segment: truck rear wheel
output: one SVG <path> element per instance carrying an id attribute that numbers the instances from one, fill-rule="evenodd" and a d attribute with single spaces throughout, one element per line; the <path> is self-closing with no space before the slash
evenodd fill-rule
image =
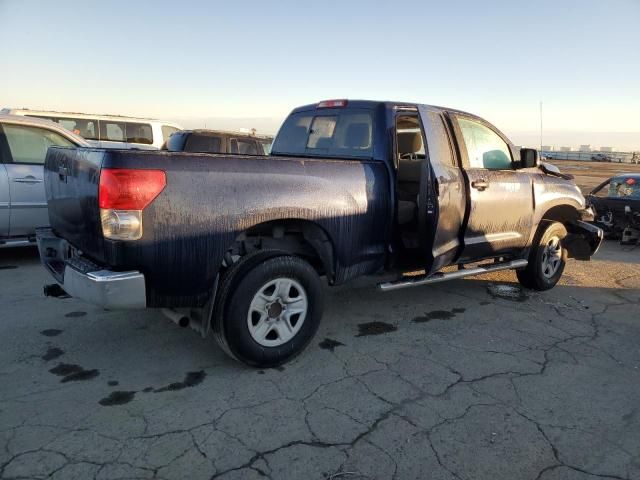
<path id="1" fill-rule="evenodd" d="M 277 251 L 267 251 L 254 254 L 242 260 L 229 271 L 221 286 L 218 307 L 213 319 L 216 338 L 224 350 L 234 358 L 246 364 L 258 367 L 274 367 L 292 359 L 304 349 L 317 331 L 322 314 L 322 284 L 316 271 L 305 260 Z"/>
<path id="2" fill-rule="evenodd" d="M 554 287 L 562 276 L 565 267 L 567 256 L 567 251 L 562 245 L 563 240 L 567 234 L 567 230 L 561 223 L 553 222 L 546 227 L 542 226 L 536 235 L 528 260 L 529 262 L 526 268 L 516 272 L 519 282 L 525 287 L 541 291 L 550 289 Z"/>

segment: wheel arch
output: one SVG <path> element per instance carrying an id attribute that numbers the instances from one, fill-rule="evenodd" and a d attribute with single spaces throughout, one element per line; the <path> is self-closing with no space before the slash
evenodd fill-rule
<path id="1" fill-rule="evenodd" d="M 267 249 L 279 250 L 305 258 L 315 269 L 318 273 L 326 275 L 329 283 L 334 283 L 337 265 L 337 259 L 334 242 L 324 228 L 314 221 L 303 219 L 278 219 L 257 223 L 247 228 L 238 235 L 225 255 L 223 266 L 233 261 L 236 254 L 241 256 L 256 250 Z"/>
<path id="2" fill-rule="evenodd" d="M 557 222 L 563 225 L 567 231 L 567 235 L 562 244 L 569 254 L 569 258 L 588 259 L 592 254 L 590 246 L 581 240 L 582 234 L 584 229 L 583 224 L 581 210 L 573 205 L 567 204 L 561 204 L 549 208 L 545 211 L 532 234 L 530 241 L 530 248 L 532 248 L 536 237 L 542 229 L 546 229 L 549 224 Z"/>
<path id="3" fill-rule="evenodd" d="M 567 204 L 560 204 L 548 208 L 541 217 L 541 222 L 546 221 L 556 221 L 566 225 L 581 219 L 579 210 L 575 206 Z"/>
<path id="4" fill-rule="evenodd" d="M 564 203 L 547 207 L 534 224 L 527 244 L 529 249 L 532 248 L 535 239 L 541 228 L 546 228 L 551 222 L 558 222 L 563 224 L 567 230 L 570 230 L 571 225 L 580 220 L 580 211 L 576 206 Z"/>

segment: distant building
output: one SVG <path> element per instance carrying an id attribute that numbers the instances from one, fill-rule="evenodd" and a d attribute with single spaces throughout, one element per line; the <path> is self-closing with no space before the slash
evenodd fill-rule
<path id="1" fill-rule="evenodd" d="M 579 151 L 584 152 L 590 152 L 591 150 L 590 144 L 586 144 L 588 145 L 580 145 Z"/>
<path id="2" fill-rule="evenodd" d="M 541 151 L 553 151 L 553 146 L 547 145 L 543 145 L 541 149 L 543 150 Z"/>
<path id="3" fill-rule="evenodd" d="M 568 147 L 565 146 L 561 147 L 560 146 L 560 151 L 564 152 L 568 152 L 572 151 L 572 147 Z"/>
<path id="4" fill-rule="evenodd" d="M 613 152 L 613 147 L 607 147 L 603 146 L 598 150 L 601 152 Z"/>

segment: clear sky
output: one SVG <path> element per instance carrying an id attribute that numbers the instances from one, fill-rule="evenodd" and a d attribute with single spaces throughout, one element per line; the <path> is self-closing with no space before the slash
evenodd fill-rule
<path id="1" fill-rule="evenodd" d="M 517 140 L 530 136 L 537 143 L 540 100 L 543 104 L 544 132 L 557 144 L 585 143 L 640 149 L 640 0 L 501 0 L 291 1 L 178 1 L 144 0 L 74 1 L 0 0 L 0 106 L 148 116 L 178 120 L 187 126 L 256 126 L 264 132 L 275 132 L 284 116 L 295 106 L 329 98 L 363 98 L 412 101 L 457 107 L 484 116 Z"/>

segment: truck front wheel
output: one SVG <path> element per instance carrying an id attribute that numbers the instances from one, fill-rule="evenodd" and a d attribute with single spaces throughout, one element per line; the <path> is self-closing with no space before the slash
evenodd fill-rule
<path id="1" fill-rule="evenodd" d="M 218 340 L 224 350 L 238 360 L 255 367 L 274 367 L 292 359 L 304 349 L 316 333 L 322 314 L 323 290 L 319 276 L 309 263 L 300 258 L 288 255 L 283 252 L 270 254 L 257 255 L 254 261 L 243 262 L 232 274 L 234 278 L 227 279 L 223 286 L 220 313 L 214 320 L 219 325 L 214 325 Z"/>
<path id="2" fill-rule="evenodd" d="M 554 287 L 562 276 L 565 267 L 567 256 L 567 251 L 562 245 L 563 240 L 567 234 L 566 228 L 559 222 L 549 223 L 546 227 L 542 226 L 536 235 L 528 260 L 529 262 L 526 268 L 516 272 L 519 282 L 525 287 L 541 291 L 550 289 Z"/>

